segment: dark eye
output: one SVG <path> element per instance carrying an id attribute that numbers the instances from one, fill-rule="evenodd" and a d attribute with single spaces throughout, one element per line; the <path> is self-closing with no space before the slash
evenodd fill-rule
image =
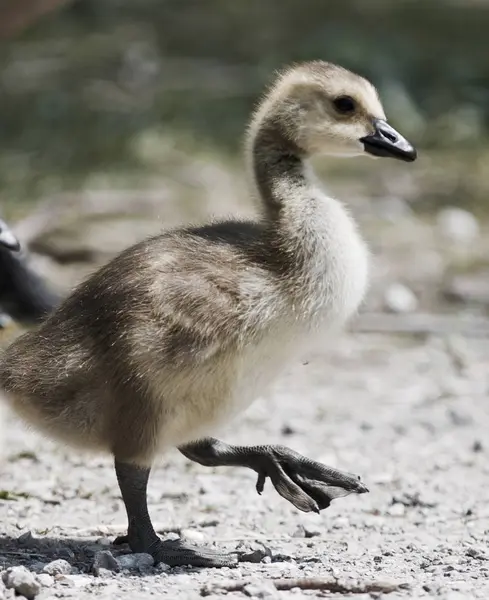
<path id="1" fill-rule="evenodd" d="M 337 111 L 343 114 L 347 114 L 351 113 L 355 111 L 356 105 L 354 99 L 348 96 L 341 96 L 332 101 Z"/>

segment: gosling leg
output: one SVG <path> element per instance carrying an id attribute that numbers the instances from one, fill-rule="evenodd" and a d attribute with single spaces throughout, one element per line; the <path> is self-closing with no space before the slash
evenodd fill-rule
<path id="1" fill-rule="evenodd" d="M 128 518 L 128 531 L 127 536 L 122 536 L 116 539 L 114 543 L 119 544 L 127 542 L 133 552 L 145 552 L 151 554 L 157 563 L 163 562 L 171 566 L 219 567 L 236 565 L 237 561 L 236 555 L 214 551 L 190 545 L 180 540 L 170 540 L 162 541 L 154 530 L 149 514 L 147 504 L 147 485 L 150 472 L 150 468 L 143 468 L 127 463 L 121 462 L 115 459 L 115 468 L 118 481 Z"/>
<path id="2" fill-rule="evenodd" d="M 258 474 L 256 488 L 259 495 L 263 491 L 266 478 L 269 477 L 278 493 L 302 512 L 317 512 L 328 507 L 333 499 L 353 493 L 359 494 L 368 492 L 367 487 L 360 481 L 360 477 L 334 469 L 305 457 L 286 447 L 277 445 L 243 446 L 233 446 L 212 438 L 207 438 L 179 447 L 180 452 L 189 459 L 205 466 L 241 466 L 255 470 Z"/>

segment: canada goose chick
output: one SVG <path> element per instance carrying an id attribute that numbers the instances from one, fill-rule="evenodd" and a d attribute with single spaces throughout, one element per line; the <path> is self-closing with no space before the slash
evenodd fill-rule
<path id="1" fill-rule="evenodd" d="M 368 491 L 358 477 L 326 467 L 281 446 L 235 447 L 206 436 L 220 423 L 247 407 L 284 366 L 311 342 L 311 334 L 342 323 L 355 312 L 363 298 L 367 281 L 367 251 L 354 223 L 341 204 L 325 195 L 309 174 L 304 161 L 316 152 L 350 155 L 365 153 L 414 161 L 415 152 L 408 142 L 389 126 L 374 87 L 363 78 L 324 61 L 297 65 L 280 76 L 257 110 L 249 130 L 247 158 L 263 208 L 263 218 L 256 222 L 231 221 L 167 232 L 127 249 L 80 286 L 40 328 L 17 339 L 4 356 L 0 369 L 0 381 L 16 412 L 45 432 L 71 445 L 113 453 L 119 485 L 128 516 L 128 534 L 116 541 L 127 541 L 134 552 L 149 551 L 157 560 L 172 565 L 220 566 L 233 564 L 237 557 L 185 545 L 181 540 L 161 542 L 152 527 L 146 503 L 147 480 L 155 457 L 166 448 L 176 447 L 190 459 L 207 466 L 232 465 L 249 467 L 258 473 L 258 492 L 268 476 L 279 493 L 301 510 L 318 512 L 338 496 Z"/>

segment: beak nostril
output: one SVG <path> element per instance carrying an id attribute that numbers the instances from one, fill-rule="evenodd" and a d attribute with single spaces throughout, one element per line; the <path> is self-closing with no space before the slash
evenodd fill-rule
<path id="1" fill-rule="evenodd" d="M 396 135 L 390 132 L 383 131 L 382 134 L 383 132 L 384 137 L 386 137 L 389 141 L 393 143 L 397 142 L 397 138 L 398 139 Z"/>

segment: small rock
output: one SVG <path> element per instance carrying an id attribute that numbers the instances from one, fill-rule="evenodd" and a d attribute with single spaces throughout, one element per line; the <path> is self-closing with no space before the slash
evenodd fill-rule
<path id="1" fill-rule="evenodd" d="M 299 525 L 296 529 L 292 535 L 293 538 L 304 538 L 306 537 L 305 532 L 305 528 L 301 525 Z"/>
<path id="2" fill-rule="evenodd" d="M 273 555 L 273 562 L 276 563 L 282 563 L 295 562 L 295 557 L 290 554 L 284 553 L 278 553 Z"/>
<path id="3" fill-rule="evenodd" d="M 480 236 L 480 229 L 479 222 L 473 214 L 466 210 L 454 207 L 449 207 L 441 210 L 437 216 L 437 225 L 438 229 L 443 236 L 456 243 L 468 243 L 472 242 Z"/>
<path id="4" fill-rule="evenodd" d="M 41 586 L 46 587 L 51 587 L 54 583 L 54 577 L 51 575 L 47 573 L 42 573 L 38 575 L 37 576 L 37 580 L 40 584 Z"/>
<path id="5" fill-rule="evenodd" d="M 101 537 L 97 539 L 96 538 L 95 542 L 97 545 L 107 547 L 112 545 L 112 540 L 108 537 Z"/>
<path id="6" fill-rule="evenodd" d="M 180 533 L 180 537 L 186 541 L 198 544 L 202 544 L 205 540 L 205 535 L 201 532 L 194 529 L 182 529 Z"/>
<path id="7" fill-rule="evenodd" d="M 406 546 L 405 550 L 411 552 L 417 553 L 421 552 L 420 547 L 413 543 L 408 543 Z M 437 551 L 436 548 L 435 551 Z"/>
<path id="8" fill-rule="evenodd" d="M 31 531 L 27 531 L 19 536 L 17 539 L 18 543 L 22 545 L 27 545 L 31 543 L 34 539 L 33 535 L 32 535 Z"/>
<path id="9" fill-rule="evenodd" d="M 321 531 L 313 526 L 306 526 L 301 524 L 297 528 L 292 535 L 293 538 L 309 538 L 316 537 L 321 535 Z"/>
<path id="10" fill-rule="evenodd" d="M 425 571 L 429 573 L 441 574 L 442 572 L 442 568 L 438 565 L 430 565 L 425 568 Z"/>
<path id="11" fill-rule="evenodd" d="M 11 567 L 6 570 L 3 575 L 3 580 L 7 589 L 14 589 L 16 594 L 21 595 L 30 600 L 32 600 L 40 592 L 40 585 L 37 581 L 35 575 L 29 571 L 25 566 L 17 566 L 15 567 Z"/>
<path id="12" fill-rule="evenodd" d="M 154 566 L 154 561 L 153 557 L 149 554 L 145 553 L 135 553 L 131 554 L 126 554 L 118 556 L 116 560 L 121 570 L 135 570 L 144 571 L 149 569 Z"/>
<path id="13" fill-rule="evenodd" d="M 466 555 L 472 558 L 480 560 L 488 560 L 488 557 L 480 550 L 474 547 L 469 547 L 466 551 Z"/>
<path id="14" fill-rule="evenodd" d="M 287 424 L 284 424 L 281 430 L 282 435 L 287 436 L 293 435 L 296 432 L 294 428 Z"/>
<path id="15" fill-rule="evenodd" d="M 313 526 L 303 526 L 306 539 L 307 538 L 311 538 L 320 536 L 322 532 L 321 531 L 320 529 Z"/>
<path id="16" fill-rule="evenodd" d="M 57 559 L 45 565 L 43 572 L 53 576 L 64 574 L 64 575 L 72 573 L 72 566 L 66 560 L 62 559 Z"/>
<path id="17" fill-rule="evenodd" d="M 114 575 L 114 571 L 101 567 L 99 567 L 95 573 L 99 578 L 104 579 L 110 578 Z"/>
<path id="18" fill-rule="evenodd" d="M 65 584 L 71 587 L 77 588 L 81 588 L 92 584 L 92 580 L 89 576 L 77 574 L 73 575 L 62 575 L 57 577 L 57 581 Z"/>
<path id="19" fill-rule="evenodd" d="M 464 412 L 460 410 L 451 409 L 447 411 L 450 420 L 454 426 L 463 427 L 471 425 L 474 421 L 472 415 L 468 412 Z"/>
<path id="20" fill-rule="evenodd" d="M 93 564 L 92 569 L 95 575 L 100 576 L 108 576 L 104 571 L 114 572 L 118 572 L 120 570 L 119 565 L 117 561 L 114 557 L 111 552 L 107 550 L 103 550 L 96 553 Z"/>
<path id="21" fill-rule="evenodd" d="M 384 304 L 386 309 L 394 313 L 407 313 L 415 311 L 418 306 L 418 301 L 416 295 L 406 286 L 400 283 L 393 283 L 385 290 L 384 297 Z"/>
<path id="22" fill-rule="evenodd" d="M 404 507 L 409 508 L 421 507 L 422 508 L 435 508 L 437 504 L 434 502 L 430 502 L 425 500 L 421 498 L 419 492 L 413 493 L 404 493 L 399 496 L 393 496 L 391 501 L 392 505 L 398 504 L 402 504 Z"/>
<path id="23" fill-rule="evenodd" d="M 44 568 L 46 565 L 46 563 L 39 561 L 34 562 L 30 563 L 30 570 L 36 573 L 42 573 Z"/>
<path id="24" fill-rule="evenodd" d="M 482 442 L 479 440 L 475 440 L 472 446 L 472 450 L 474 453 L 478 453 L 483 451 L 484 449 Z"/>
<path id="25" fill-rule="evenodd" d="M 238 553 L 240 562 L 261 563 L 265 557 L 273 558 L 271 550 L 267 547 L 260 543 L 250 544 L 245 543 L 241 542 L 236 549 Z"/>
<path id="26" fill-rule="evenodd" d="M 161 562 L 159 562 L 155 567 L 156 572 L 159 573 L 165 573 L 171 570 L 171 568 L 168 564 Z"/>
<path id="27" fill-rule="evenodd" d="M 256 583 L 251 583 L 245 586 L 243 591 L 248 597 L 260 599 L 265 598 L 271 599 L 274 598 L 278 598 L 278 593 L 274 585 L 270 582 L 258 582 Z"/>

